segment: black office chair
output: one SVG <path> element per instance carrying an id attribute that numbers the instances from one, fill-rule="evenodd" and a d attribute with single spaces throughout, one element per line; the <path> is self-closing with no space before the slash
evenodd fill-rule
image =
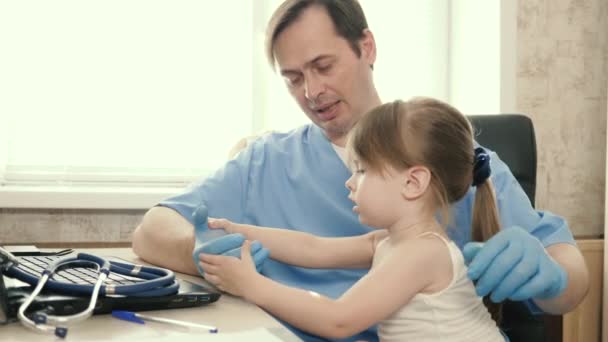
<path id="1" fill-rule="evenodd" d="M 517 114 L 502 114 L 498 115 L 473 115 L 468 117 L 475 129 L 475 138 L 478 143 L 496 152 L 503 161 L 507 164 L 534 206 L 535 197 L 537 162 L 536 145 L 533 123 L 528 117 Z M 532 315 L 523 303 L 507 301 L 503 305 L 503 314 L 501 329 L 508 335 L 511 342 L 544 342 L 546 338 L 544 317 L 540 315 Z"/>
<path id="2" fill-rule="evenodd" d="M 475 129 L 475 138 L 478 143 L 496 152 L 503 161 L 507 164 L 534 206 L 535 198 L 537 164 L 536 143 L 533 124 L 529 117 L 519 114 L 502 114 L 498 115 L 476 115 L 468 116 Z"/>

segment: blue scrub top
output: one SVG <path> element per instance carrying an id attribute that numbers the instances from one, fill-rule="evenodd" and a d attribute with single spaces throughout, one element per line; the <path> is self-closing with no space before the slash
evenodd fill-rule
<path id="1" fill-rule="evenodd" d="M 228 162 L 214 174 L 189 188 L 186 192 L 162 201 L 159 205 L 174 209 L 192 223 L 192 212 L 202 203 L 207 204 L 209 217 L 224 218 L 240 223 L 297 230 L 320 236 L 335 237 L 353 236 L 367 233 L 373 229 L 359 223 L 357 215 L 352 211 L 353 204 L 347 197 L 349 193 L 344 184 L 351 174 L 321 130 L 312 123 L 286 133 L 273 133 L 262 136 L 253 142 L 234 159 Z M 548 212 L 541 212 L 533 209 L 528 198 L 506 165 L 491 151 L 492 180 L 495 187 L 502 227 L 519 226 L 528 230 L 542 242 L 545 247 L 556 243 L 575 243 L 565 220 Z M 286 285 L 312 290 L 331 298 L 337 298 L 365 274 L 368 270 L 336 269 L 304 269 L 268 259 L 261 270 L 264 275 Z M 448 229 L 449 235 L 461 249 L 469 240 L 475 189 L 471 188 L 465 197 L 454 205 L 452 223 Z M 376 329 L 372 328 L 345 341 L 363 340 L 377 341 Z M 324 341 L 300 331 L 288 325 L 296 333 L 306 341 Z"/>

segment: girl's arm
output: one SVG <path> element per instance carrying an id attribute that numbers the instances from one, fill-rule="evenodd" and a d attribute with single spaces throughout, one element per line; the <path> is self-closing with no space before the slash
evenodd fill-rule
<path id="1" fill-rule="evenodd" d="M 242 297 L 292 325 L 310 333 L 331 338 L 339 339 L 351 336 L 385 319 L 410 301 L 415 294 L 436 285 L 438 274 L 444 277 L 452 273 L 449 252 L 438 239 L 415 239 L 400 246 L 387 255 L 365 276 L 336 301 L 313 292 L 286 286 L 276 282 L 257 273 L 250 255 L 250 245 L 248 241 L 243 245 L 241 258 L 202 254 L 202 265 L 206 272 L 206 279 L 223 290 Z"/>
<path id="2" fill-rule="evenodd" d="M 225 219 L 208 219 L 208 226 L 212 229 L 222 228 L 229 233 L 241 233 L 249 240 L 256 240 L 261 242 L 263 246 L 269 250 L 271 258 L 292 265 L 311 268 L 370 268 L 377 242 L 387 235 L 385 230 L 374 231 L 363 235 L 351 237 L 329 238 L 315 236 L 311 234 L 279 228 L 272 228 L 234 223 Z"/>

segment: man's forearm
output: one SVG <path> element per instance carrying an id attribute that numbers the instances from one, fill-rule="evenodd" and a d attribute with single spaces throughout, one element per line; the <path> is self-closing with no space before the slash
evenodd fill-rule
<path id="1" fill-rule="evenodd" d="M 174 210 L 163 207 L 152 207 L 144 216 L 141 223 L 134 231 L 132 241 L 132 246 L 134 253 L 147 262 L 179 272 L 191 274 L 199 274 L 191 257 L 194 246 L 194 232 L 193 227 L 190 223 Z"/>
<path id="2" fill-rule="evenodd" d="M 552 314 L 562 314 L 572 310 L 584 299 L 589 287 L 589 279 L 588 270 L 584 259 L 577 247 L 567 244 L 557 244 L 548 247 L 547 251 L 556 262 L 562 266 L 568 275 L 568 283 L 567 287 L 561 295 L 555 298 L 547 300 L 535 300 L 535 302 L 544 312 Z"/>

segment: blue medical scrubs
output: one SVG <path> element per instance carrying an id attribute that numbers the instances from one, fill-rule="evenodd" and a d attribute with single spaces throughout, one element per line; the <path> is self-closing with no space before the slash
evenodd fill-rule
<path id="1" fill-rule="evenodd" d="M 354 236 L 370 232 L 370 228 L 360 224 L 357 217 L 352 211 L 353 203 L 347 198 L 348 192 L 344 184 L 351 174 L 321 130 L 312 123 L 286 133 L 275 133 L 264 135 L 253 142 L 235 158 L 211 176 L 191 187 L 184 193 L 162 201 L 159 205 L 172 208 L 191 221 L 193 211 L 202 203 L 207 204 L 209 217 L 226 218 L 235 222 L 271 227 L 279 227 L 301 231 L 321 236 L 334 237 Z M 575 243 L 566 223 L 563 219 L 548 212 L 538 212 L 533 209 L 526 195 L 508 168 L 493 152 L 491 156 L 492 178 L 496 191 L 503 228 L 516 225 L 526 228 L 546 246 L 557 243 Z M 283 284 L 314 291 L 332 298 L 337 298 L 355 283 L 368 270 L 336 269 L 324 270 L 306 269 L 285 264 L 268 259 L 261 270 L 263 274 Z M 449 229 L 449 234 L 461 249 L 469 240 L 475 189 L 471 188 L 467 195 L 454 206 L 453 223 Z M 375 327 L 344 341 L 377 341 Z M 305 341 L 324 341 L 291 327 Z"/>

